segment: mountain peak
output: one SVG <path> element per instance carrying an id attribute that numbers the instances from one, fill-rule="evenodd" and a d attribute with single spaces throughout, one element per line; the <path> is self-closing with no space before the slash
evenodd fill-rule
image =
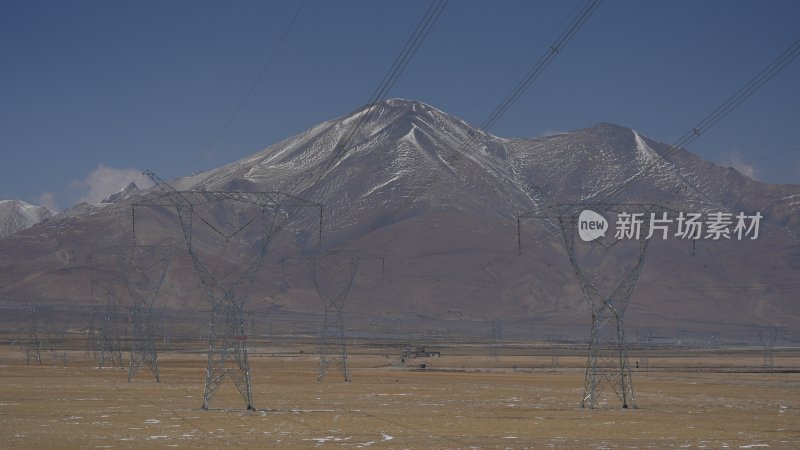
<path id="1" fill-rule="evenodd" d="M 0 238 L 3 238 L 34 225 L 47 218 L 54 216 L 55 212 L 45 207 L 32 205 L 22 201 L 16 200 L 2 200 L 0 203 Z"/>
<path id="2" fill-rule="evenodd" d="M 417 100 L 397 98 L 389 98 L 368 106 L 374 107 L 409 110 L 411 111 L 430 110 L 439 110 L 429 105 Z"/>
<path id="3" fill-rule="evenodd" d="M 378 104 L 383 104 L 388 106 L 403 107 L 416 107 L 420 106 L 429 107 L 431 106 L 420 101 L 411 99 L 395 98 L 390 98 L 377 103 Z"/>
<path id="4" fill-rule="evenodd" d="M 126 186 L 115 193 L 110 195 L 99 202 L 102 203 L 116 203 L 140 191 L 138 187 L 133 181 Z"/>
<path id="5" fill-rule="evenodd" d="M 322 249 L 361 249 L 393 259 L 385 277 L 391 283 L 361 284 L 362 298 L 352 300 L 365 315 L 385 314 L 398 317 L 473 320 L 489 317 L 552 318 L 569 325 L 583 306 L 574 294 L 579 291 L 561 246 L 546 220 L 517 221 L 517 215 L 546 206 L 532 185 L 562 203 L 602 201 L 619 186 L 628 186 L 614 201 L 636 203 L 658 203 L 682 212 L 762 213 L 762 236 L 758 242 L 704 239 L 695 243 L 672 238 L 674 245 L 653 244 L 650 261 L 668 263 L 669 271 L 647 270 L 651 277 L 641 285 L 639 312 L 646 311 L 646 318 L 683 324 L 688 317 L 712 317 L 717 324 L 751 322 L 751 314 L 719 315 L 720 301 L 740 301 L 732 311 L 743 311 L 745 302 L 757 302 L 761 319 L 794 323 L 800 315 L 795 292 L 748 292 L 750 298 L 726 299 L 727 291 L 696 289 L 677 292 L 664 287 L 726 285 L 732 278 L 743 285 L 768 286 L 798 272 L 773 271 L 773 266 L 798 267 L 797 234 L 800 229 L 800 187 L 757 184 L 687 153 L 673 152 L 666 161 L 660 157 L 669 147 L 633 130 L 607 122 L 545 138 L 499 138 L 483 133 L 458 118 L 416 100 L 390 99 L 316 125 L 245 159 L 173 182 L 173 188 L 236 191 L 283 191 L 322 206 L 318 208 L 286 208 L 292 219 L 274 239 L 264 263 L 274 265 L 252 276 L 258 290 L 274 298 L 278 306 L 299 315 L 319 309 L 307 294 L 314 291 L 307 274 L 286 274 L 285 289 L 274 278 L 287 258 L 316 254 Z M 66 219 L 0 240 L 0 295 L 6 298 L 53 298 L 73 304 L 80 300 L 66 298 L 65 278 L 81 274 L 65 271 L 65 261 L 84 260 L 94 250 L 130 241 L 130 217 L 123 199 L 117 204 L 81 205 L 61 214 Z M 152 211 L 136 217 L 140 227 L 139 242 L 181 242 L 179 215 Z M 201 296 L 192 274 L 175 268 L 170 307 L 198 309 Z M 198 213 L 215 224 L 239 224 L 253 217 L 235 201 L 198 206 Z M 198 232 L 193 238 L 203 259 L 226 266 L 235 252 L 216 252 L 216 234 L 198 222 Z M 624 244 L 604 268 L 624 267 L 631 246 Z M 741 260 L 765 269 L 732 273 L 724 268 Z M 121 191 L 122 195 L 136 190 L 132 184 Z M 93 275 L 83 271 L 86 286 Z"/>
<path id="6" fill-rule="evenodd" d="M 600 122 L 588 128 L 593 129 L 599 131 L 619 131 L 630 130 L 630 128 L 615 123 L 607 122 Z"/>
<path id="7" fill-rule="evenodd" d="M 373 104 L 362 106 L 343 117 L 337 120 L 345 124 L 368 113 L 368 122 L 386 122 L 387 120 L 395 122 L 401 118 L 415 117 L 424 120 L 436 117 L 447 117 L 456 120 L 460 120 L 436 108 L 421 101 L 398 98 L 390 98 Z"/>
<path id="8" fill-rule="evenodd" d="M 609 122 L 600 122 L 588 127 L 569 132 L 587 136 L 591 135 L 597 137 L 607 136 L 612 137 L 619 138 L 634 139 L 636 131 L 632 128 Z"/>
<path id="9" fill-rule="evenodd" d="M 667 159 L 662 156 L 670 147 L 647 137 L 633 129 L 609 122 L 600 122 L 589 127 L 542 138 L 501 138 L 485 133 L 456 117 L 420 101 L 393 97 L 319 124 L 251 156 L 217 169 L 180 180 L 175 186 L 180 189 L 241 190 L 274 189 L 308 193 L 317 202 L 329 204 L 328 211 L 343 210 L 331 225 L 355 224 L 360 220 L 352 214 L 393 204 L 400 197 L 409 205 L 470 210 L 476 208 L 501 215 L 532 206 L 525 185 L 530 182 L 545 188 L 561 201 L 583 201 L 623 185 L 636 177 L 641 179 L 625 191 L 625 201 L 688 202 L 692 207 L 703 208 L 727 203 L 731 200 L 726 192 L 729 174 L 685 151 L 672 151 Z"/>

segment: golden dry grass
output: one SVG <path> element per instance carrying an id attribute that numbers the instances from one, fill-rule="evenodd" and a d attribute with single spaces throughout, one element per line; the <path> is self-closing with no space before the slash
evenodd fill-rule
<path id="1" fill-rule="evenodd" d="M 353 356 L 353 383 L 342 383 L 334 370 L 323 383 L 316 382 L 317 361 L 314 355 L 274 356 L 263 349 L 253 349 L 251 360 L 257 412 L 242 411 L 243 403 L 231 384 L 219 392 L 210 411 L 200 410 L 205 361 L 202 352 L 161 353 L 162 383 L 155 384 L 148 371 L 140 371 L 132 384 L 127 383 L 127 369 L 112 368 L 98 369 L 76 351 L 69 367 L 25 366 L 22 353 L 0 350 L 0 448 L 157 448 L 174 447 L 219 448 L 227 447 L 282 448 L 346 447 L 353 448 L 651 448 L 674 447 L 709 448 L 800 448 L 800 376 L 796 373 L 741 373 L 733 371 L 699 372 L 695 355 L 648 358 L 651 370 L 634 373 L 634 380 L 639 410 L 621 410 L 611 401 L 608 409 L 583 410 L 578 407 L 583 385 L 582 358 L 561 356 L 558 369 L 546 369 L 551 357 L 501 356 L 497 362 L 484 355 L 447 356 L 430 361 L 426 370 L 413 370 L 418 361 L 402 367 L 383 350 L 361 350 Z M 720 368 L 758 366 L 758 355 L 720 355 L 704 357 L 703 364 Z M 775 357 L 778 365 L 798 367 L 798 356 Z"/>

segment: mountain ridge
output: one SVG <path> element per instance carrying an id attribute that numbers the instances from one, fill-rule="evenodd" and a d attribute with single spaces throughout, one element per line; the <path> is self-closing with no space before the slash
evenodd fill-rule
<path id="1" fill-rule="evenodd" d="M 19 200 L 0 200 L 0 239 L 7 237 L 13 234 L 30 227 L 44 220 L 56 215 L 56 213 L 48 208 L 40 206 L 36 206 Z"/>
<path id="2" fill-rule="evenodd" d="M 525 223 L 518 243 L 516 216 L 540 205 L 526 186 L 536 183 L 559 202 L 583 202 L 602 189 L 615 188 L 655 162 L 655 168 L 618 198 L 625 202 L 662 203 L 686 211 L 764 212 L 763 236 L 752 242 L 697 242 L 654 242 L 632 302 L 630 318 L 634 323 L 678 324 L 701 319 L 731 327 L 745 322 L 788 323 L 800 319 L 800 307 L 785 286 L 800 280 L 799 213 L 800 185 L 767 185 L 706 161 L 685 150 L 674 151 L 667 162 L 658 159 L 671 148 L 634 130 L 605 122 L 571 132 L 536 138 L 502 138 L 475 129 L 462 120 L 421 102 L 394 99 L 326 121 L 251 155 L 209 171 L 169 181 L 178 190 L 276 190 L 288 186 L 305 197 L 324 206 L 323 249 L 360 249 L 383 255 L 387 271 L 380 280 L 356 279 L 352 294 L 351 310 L 368 316 L 472 320 L 537 319 L 563 324 L 584 323 L 587 312 L 559 236 L 553 237 L 544 224 Z M 0 250 L 11 257 L 0 265 L 0 293 L 6 299 L 35 298 L 54 303 L 91 303 L 87 262 L 92 249 L 126 245 L 130 240 L 130 204 L 157 194 L 155 189 L 131 193 L 115 203 L 36 226 L 0 243 Z M 316 243 L 308 237 L 315 222 L 301 217 L 290 231 L 276 236 L 249 301 L 288 314 L 316 314 L 320 306 L 307 271 L 283 272 L 282 262 L 292 257 L 313 255 Z M 170 269 L 166 290 L 171 308 L 203 309 L 192 266 L 184 262 Z M 184 245 L 176 220 L 153 214 L 152 233 L 171 233 L 177 245 Z M 335 150 L 362 114 L 370 114 L 347 152 L 330 165 Z M 214 213 L 235 218 L 235 208 L 221 208 Z M 147 216 L 137 217 L 137 223 L 147 223 Z M 733 291 L 725 286 L 750 286 Z"/>

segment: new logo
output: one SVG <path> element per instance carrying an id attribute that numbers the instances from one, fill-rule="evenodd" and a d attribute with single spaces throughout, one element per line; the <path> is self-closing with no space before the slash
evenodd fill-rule
<path id="1" fill-rule="evenodd" d="M 600 237 L 604 237 L 606 232 L 608 229 L 608 222 L 603 216 L 591 210 L 583 210 L 580 214 L 578 220 L 578 231 L 581 239 L 586 242 L 592 241 Z"/>

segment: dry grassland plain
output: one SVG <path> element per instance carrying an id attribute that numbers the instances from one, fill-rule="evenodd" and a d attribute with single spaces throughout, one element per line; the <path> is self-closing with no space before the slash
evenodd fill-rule
<path id="1" fill-rule="evenodd" d="M 141 369 L 131 383 L 127 383 L 127 368 L 96 368 L 96 361 L 85 359 L 82 351 L 72 351 L 68 367 L 53 365 L 45 353 L 43 365 L 25 365 L 24 354 L 5 346 L 0 352 L 0 448 L 22 448 L 312 448 L 316 447 L 426 449 L 515 448 L 800 448 L 800 353 L 785 351 L 775 353 L 775 373 L 760 372 L 761 356 L 756 352 L 725 352 L 690 354 L 652 352 L 633 377 L 638 409 L 621 410 L 615 397 L 596 410 L 578 408 L 583 389 L 585 356 L 502 354 L 496 360 L 478 351 L 426 359 L 426 369 L 418 367 L 423 360 L 399 361 L 399 356 L 383 348 L 360 347 L 351 354 L 352 382 L 344 383 L 335 369 L 321 382 L 316 381 L 318 362 L 313 347 L 276 350 L 273 346 L 252 347 L 250 356 L 256 411 L 248 411 L 230 382 L 214 398 L 211 411 L 201 410 L 205 357 L 199 345 L 191 349 L 160 353 L 161 383 L 155 383 L 149 371 Z"/>

